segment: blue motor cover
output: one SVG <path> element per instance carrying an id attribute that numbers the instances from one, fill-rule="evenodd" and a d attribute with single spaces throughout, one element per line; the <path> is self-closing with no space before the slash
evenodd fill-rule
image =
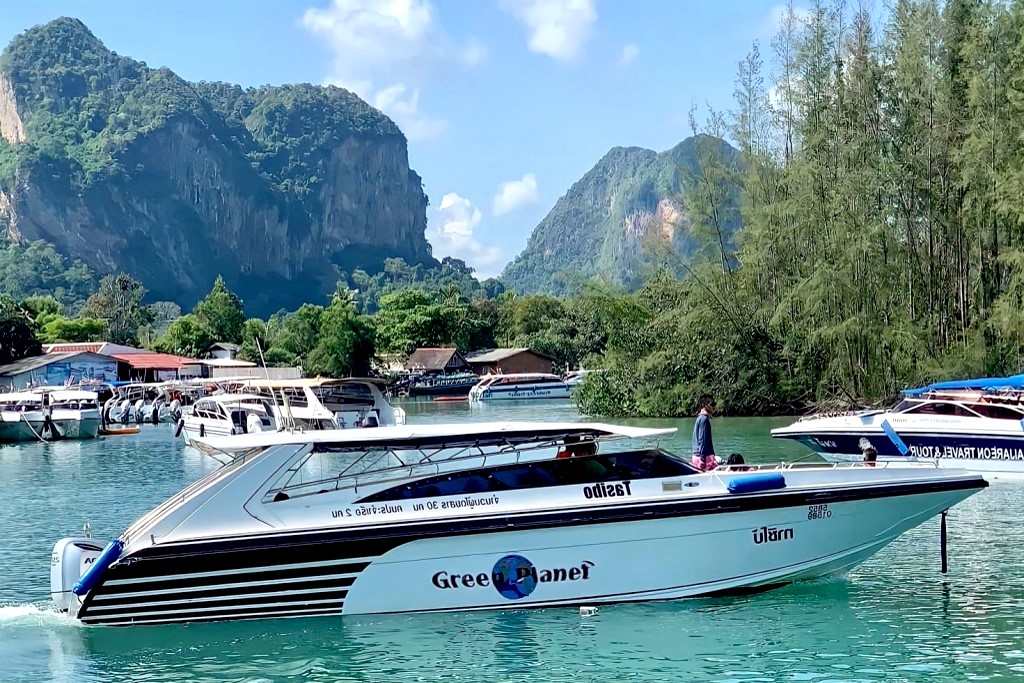
<path id="1" fill-rule="evenodd" d="M 115 539 L 108 544 L 81 578 L 73 585 L 72 592 L 76 595 L 80 596 L 89 592 L 102 577 L 109 566 L 119 558 L 124 547 L 124 543 L 119 539 Z"/>
<path id="2" fill-rule="evenodd" d="M 748 493 L 786 488 L 786 483 L 783 474 L 779 472 L 772 472 L 770 473 L 761 473 L 739 476 L 731 479 L 728 483 L 727 488 L 730 493 L 737 494 Z"/>

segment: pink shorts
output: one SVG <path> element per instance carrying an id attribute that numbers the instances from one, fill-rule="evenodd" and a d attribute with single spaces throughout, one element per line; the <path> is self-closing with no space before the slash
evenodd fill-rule
<path id="1" fill-rule="evenodd" d="M 709 471 L 714 469 L 719 465 L 716 456 L 712 455 L 705 456 L 693 455 L 691 461 L 694 467 L 702 471 Z"/>

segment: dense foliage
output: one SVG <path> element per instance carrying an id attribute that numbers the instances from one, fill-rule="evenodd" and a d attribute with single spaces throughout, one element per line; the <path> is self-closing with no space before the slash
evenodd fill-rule
<path id="1" fill-rule="evenodd" d="M 0 242 L 0 293 L 17 300 L 36 295 L 52 295 L 70 310 L 77 310 L 97 285 L 95 274 L 80 261 L 70 261 L 59 254 L 52 246 L 41 241 L 26 243 Z"/>
<path id="2" fill-rule="evenodd" d="M 612 340 L 604 362 L 610 371 L 591 381 L 580 398 L 589 411 L 629 414 L 676 414 L 692 410 L 694 396 L 710 390 L 733 412 L 768 412 L 827 398 L 866 401 L 886 400 L 905 386 L 940 377 L 1020 372 L 1024 340 L 1024 191 L 1024 2 L 896 0 L 877 33 L 869 11 L 817 1 L 805 15 L 789 7 L 773 45 L 773 64 L 766 68 L 757 45 L 740 65 L 736 83 L 736 109 L 729 115 L 711 113 L 708 132 L 730 135 L 744 156 L 743 221 L 735 269 L 713 259 L 694 269 L 684 283 L 653 283 L 638 295 L 646 323 L 625 338 Z"/>

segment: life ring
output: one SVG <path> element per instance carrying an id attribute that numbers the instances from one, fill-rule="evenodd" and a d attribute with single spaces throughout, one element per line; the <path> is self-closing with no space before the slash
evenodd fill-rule
<path id="1" fill-rule="evenodd" d="M 179 437 L 183 429 L 184 422 L 181 418 L 177 422 L 174 434 L 175 438 Z"/>

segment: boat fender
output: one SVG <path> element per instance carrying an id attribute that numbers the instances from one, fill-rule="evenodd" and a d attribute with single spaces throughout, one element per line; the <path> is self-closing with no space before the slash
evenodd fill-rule
<path id="1" fill-rule="evenodd" d="M 175 430 L 174 434 L 175 438 L 179 437 L 182 431 L 184 424 L 184 419 L 178 419 Z"/>
<path id="2" fill-rule="evenodd" d="M 888 420 L 883 420 L 880 425 L 883 431 L 889 439 L 895 446 L 901 455 L 907 455 L 909 452 L 909 448 L 891 425 Z"/>
<path id="3" fill-rule="evenodd" d="M 124 547 L 123 540 L 115 539 L 110 542 L 89 568 L 73 586 L 71 591 L 78 596 L 85 595 L 97 584 L 110 565 L 119 558 Z"/>
<path id="4" fill-rule="evenodd" d="M 200 424 L 199 430 L 199 434 L 200 438 L 205 437 L 205 426 L 204 424 Z"/>
<path id="5" fill-rule="evenodd" d="M 729 480 L 727 487 L 728 491 L 733 494 L 740 494 L 771 490 L 781 489 L 786 487 L 785 479 L 782 473 L 776 472 L 771 473 L 760 473 L 735 477 Z"/>

